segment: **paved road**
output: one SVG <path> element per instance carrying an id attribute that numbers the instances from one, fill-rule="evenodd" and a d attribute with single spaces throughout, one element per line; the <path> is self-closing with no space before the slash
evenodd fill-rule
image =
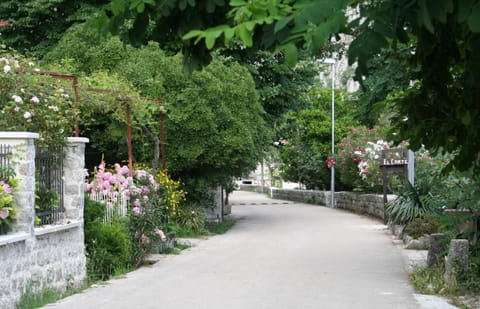
<path id="1" fill-rule="evenodd" d="M 233 213 L 239 222 L 226 234 L 201 241 L 178 256 L 168 256 L 153 265 L 128 274 L 125 278 L 114 280 L 103 286 L 88 289 L 86 292 L 69 297 L 56 304 L 47 306 L 48 309 L 121 309 L 125 308 L 160 309 L 310 309 L 341 309 L 345 308 L 360 309 L 409 309 L 420 308 L 415 299 L 407 278 L 404 261 L 399 249 L 394 245 L 379 222 L 342 211 L 323 207 L 269 200 L 260 195 L 237 191 L 232 197 Z"/>

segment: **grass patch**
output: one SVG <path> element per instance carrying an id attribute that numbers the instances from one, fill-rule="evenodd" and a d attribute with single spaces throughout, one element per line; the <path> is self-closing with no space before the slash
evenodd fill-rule
<path id="1" fill-rule="evenodd" d="M 215 223 L 208 223 L 206 226 L 207 231 L 211 234 L 217 235 L 226 233 L 235 223 L 236 221 L 231 218 L 227 218 L 229 219 L 225 219 L 221 222 Z"/>
<path id="2" fill-rule="evenodd" d="M 27 287 L 26 292 L 22 294 L 20 300 L 16 306 L 16 309 L 31 309 L 40 308 L 48 304 L 50 304 L 72 295 L 80 292 L 84 290 L 88 286 L 84 286 L 79 288 L 69 288 L 64 292 L 57 290 L 49 288 L 43 290 L 38 292 L 33 292 L 33 289 L 31 287 Z"/>
<path id="3" fill-rule="evenodd" d="M 177 255 L 181 253 L 181 251 L 182 251 L 190 247 L 189 245 L 185 244 L 181 244 L 177 243 L 174 248 L 167 248 L 165 249 L 160 253 L 165 254 L 170 254 Z"/>
<path id="4" fill-rule="evenodd" d="M 410 276 L 410 281 L 417 291 L 423 294 L 438 294 L 443 292 L 444 284 L 444 278 L 443 276 L 444 272 L 443 268 L 437 267 L 424 267 L 415 269 L 413 273 Z"/>

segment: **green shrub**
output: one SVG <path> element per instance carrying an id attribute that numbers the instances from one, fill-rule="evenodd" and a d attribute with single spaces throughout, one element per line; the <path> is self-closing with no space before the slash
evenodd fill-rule
<path id="1" fill-rule="evenodd" d="M 131 242 L 128 234 L 125 229 L 125 226 L 120 222 L 115 222 L 110 225 L 98 225 L 91 230 L 94 240 L 87 250 L 87 268 L 90 280 L 105 280 L 116 274 L 124 272 L 129 268 L 131 256 Z"/>
<path id="2" fill-rule="evenodd" d="M 124 221 L 120 220 L 115 221 L 110 224 L 103 224 L 103 218 L 105 211 L 105 206 L 98 202 L 86 198 L 84 215 L 85 223 L 85 240 L 87 255 L 87 270 L 90 281 L 107 280 L 113 275 L 126 271 L 130 267 L 130 263 L 132 252 L 132 246 L 128 230 Z"/>
<path id="3" fill-rule="evenodd" d="M 388 202 L 385 207 L 388 218 L 395 224 L 406 224 L 415 219 L 428 215 L 439 214 L 442 202 L 437 196 L 431 193 L 431 189 L 435 182 L 433 178 L 428 179 L 421 179 L 413 186 L 406 180 L 402 191 L 395 200 Z"/>
<path id="4" fill-rule="evenodd" d="M 438 232 L 440 227 L 440 223 L 434 219 L 430 218 L 416 218 L 410 222 L 406 225 L 405 232 L 409 235 L 415 238 L 418 238 L 426 234 L 429 235 Z"/>
<path id="5" fill-rule="evenodd" d="M 175 222 L 183 229 L 189 230 L 195 233 L 202 233 L 205 229 L 205 213 L 204 208 L 200 206 L 195 203 L 186 203 L 181 207 L 177 209 L 177 213 L 175 217 Z"/>

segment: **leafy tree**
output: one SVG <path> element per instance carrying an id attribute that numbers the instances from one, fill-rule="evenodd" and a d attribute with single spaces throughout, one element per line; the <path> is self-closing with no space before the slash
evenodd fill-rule
<path id="1" fill-rule="evenodd" d="M 50 61 L 60 58 L 74 56 L 68 63 L 77 67 L 73 70 L 89 73 L 89 77 L 83 78 L 82 89 L 93 87 L 115 90 L 111 94 L 85 92 L 81 94 L 91 103 L 85 105 L 84 132 L 91 134 L 91 144 L 99 151 L 125 159 L 125 144 L 119 141 L 125 140 L 125 110 L 119 105 L 118 96 L 131 97 L 132 101 L 139 100 L 132 112 L 134 154 L 136 161 L 152 161 L 154 141 L 159 135 L 159 117 L 161 112 L 166 112 L 164 119 L 168 170 L 176 179 L 180 178 L 188 185 L 189 197 L 197 193 L 193 188 L 200 186 L 204 188 L 223 183 L 233 177 L 242 175 L 253 169 L 263 154 L 262 150 L 271 139 L 264 118 L 265 114 L 259 101 L 254 82 L 247 70 L 234 61 L 218 57 L 202 71 L 188 75 L 183 71 L 182 56 L 169 56 L 161 50 L 158 43 L 151 43 L 140 48 L 126 46 L 116 59 L 107 59 L 119 49 L 119 40 L 114 37 L 96 43 L 96 34 L 92 32 L 75 35 L 83 29 L 75 26 L 45 58 Z M 73 48 L 84 43 L 79 54 Z M 163 105 L 152 99 L 163 99 Z M 77 36 L 80 41 L 70 46 Z M 115 116 L 109 116 L 113 110 Z"/>
<path id="2" fill-rule="evenodd" d="M 255 1 L 231 0 L 229 15 L 207 30 L 193 30 L 182 38 L 196 42 L 204 40 L 206 48 L 213 48 L 222 44 L 229 44 L 233 38 L 241 40 L 246 47 L 256 50 L 267 49 L 284 51 L 288 64 L 296 61 L 299 46 L 315 54 L 332 38 L 332 34 L 345 33 L 355 35 L 348 51 L 350 63 L 357 63 L 356 76 L 359 81 L 373 73 L 368 66 L 369 60 L 376 57 L 384 49 L 396 49 L 399 43 L 406 44 L 413 51 L 405 63 L 409 70 L 418 70 L 413 86 L 390 99 L 397 113 L 393 120 L 398 139 L 409 138 L 411 147 L 418 149 L 422 144 L 431 149 L 458 153 L 451 165 L 464 169 L 473 166 L 480 168 L 479 122 L 472 121 L 480 115 L 480 108 L 474 99 L 479 96 L 480 87 L 476 81 L 480 78 L 478 56 L 480 48 L 479 42 L 480 24 L 480 1 L 443 0 L 439 1 L 411 0 L 396 1 L 384 0 L 373 1 L 347 0 L 285 2 L 273 1 Z M 148 10 L 137 13 L 127 6 L 128 0 L 112 0 L 117 9 L 109 24 L 114 27 L 118 16 L 148 14 L 160 1 L 138 1 L 139 5 L 149 3 Z"/>
<path id="3" fill-rule="evenodd" d="M 38 55 L 43 55 L 45 51 L 58 41 L 66 30 L 72 25 L 76 23 L 85 21 L 87 17 L 107 3 L 109 2 L 105 0 L 37 0 L 16 1 L 14 0 L 4 0 L 0 2 L 0 17 L 8 22 L 8 26 L 2 28 L 2 34 L 0 37 L 0 42 L 21 52 L 32 52 Z"/>
<path id="4" fill-rule="evenodd" d="M 221 51 L 222 54 L 231 56 L 237 61 L 246 66 L 250 73 L 254 79 L 256 88 L 259 93 L 261 103 L 266 113 L 265 115 L 268 123 L 273 126 L 279 122 L 281 117 L 290 110 L 300 110 L 308 105 L 306 93 L 312 86 L 318 71 L 317 66 L 312 59 L 305 59 L 297 65 L 293 67 L 286 64 L 285 57 L 281 54 L 275 54 L 265 51 L 259 51 L 254 53 L 248 52 L 241 48 L 233 48 L 231 47 Z"/>
<path id="5" fill-rule="evenodd" d="M 184 79 L 183 91 L 179 92 L 172 91 L 176 96 L 169 108 L 166 130 L 167 146 L 169 150 L 168 161 L 168 166 L 173 175 L 192 175 L 208 180 L 213 184 L 225 183 L 230 177 L 239 177 L 255 168 L 263 154 L 263 150 L 270 140 L 265 122 L 262 118 L 263 110 L 258 100 L 258 95 L 255 90 L 254 83 L 246 69 L 237 64 L 224 65 L 220 60 L 216 60 L 200 72 L 193 72 L 190 80 L 186 79 L 181 70 L 181 62 L 177 62 L 177 83 Z"/>
<path id="6" fill-rule="evenodd" d="M 311 102 L 311 106 L 297 112 L 291 112 L 286 115 L 286 124 L 282 131 L 288 143 L 282 147 L 280 152 L 283 163 L 282 169 L 284 178 L 291 181 L 304 183 L 308 188 L 325 189 L 330 182 L 330 174 L 325 162 L 327 157 L 331 155 L 331 93 L 329 89 L 314 88 L 307 94 Z M 338 143 L 347 133 L 349 127 L 354 125 L 353 114 L 356 112 L 355 103 L 348 99 L 347 93 L 340 90 L 336 90 L 335 95 L 335 112 L 336 116 L 335 129 L 335 143 Z"/>
<path id="7" fill-rule="evenodd" d="M 78 24 L 69 28 L 63 35 L 57 44 L 56 43 L 42 59 L 48 63 L 57 63 L 60 59 L 67 64 L 71 74 L 89 74 L 96 71 L 105 71 L 112 70 L 119 62 L 124 61 L 127 57 L 125 46 L 118 38 L 113 36 L 103 37 L 95 30 L 85 27 L 84 24 Z"/>

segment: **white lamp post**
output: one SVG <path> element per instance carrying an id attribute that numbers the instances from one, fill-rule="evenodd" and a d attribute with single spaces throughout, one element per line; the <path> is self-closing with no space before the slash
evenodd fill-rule
<path id="1" fill-rule="evenodd" d="M 334 95 L 335 79 L 335 63 L 336 63 L 335 59 L 329 58 L 324 59 L 323 63 L 331 65 L 331 77 L 332 81 L 331 86 L 332 93 L 331 91 L 332 96 L 331 101 L 332 99 L 331 118 L 331 150 L 332 156 L 334 156 L 335 150 L 334 142 L 335 136 L 335 99 Z M 335 209 L 335 165 L 332 165 L 331 170 L 331 196 L 330 207 Z"/>

